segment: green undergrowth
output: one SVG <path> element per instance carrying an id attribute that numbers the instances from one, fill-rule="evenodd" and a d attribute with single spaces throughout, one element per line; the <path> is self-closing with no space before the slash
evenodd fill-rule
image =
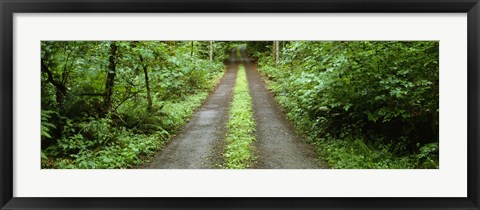
<path id="1" fill-rule="evenodd" d="M 357 139 L 353 140 L 347 138 L 343 139 L 334 139 L 333 138 L 326 140 L 320 140 L 315 143 L 317 146 L 319 155 L 326 160 L 332 168 L 367 169 L 400 169 L 423 168 L 438 168 L 438 163 L 436 159 L 431 158 L 431 153 L 438 150 L 438 144 L 431 144 L 421 147 L 420 151 L 415 155 L 401 156 L 394 155 L 389 149 L 388 145 L 377 146 L 365 144 L 366 140 Z"/>
<path id="2" fill-rule="evenodd" d="M 396 169 L 419 168 L 438 168 L 438 159 L 431 158 L 431 153 L 438 151 L 438 144 L 428 144 L 423 146 L 417 154 L 402 156 L 395 155 L 391 151 L 393 145 L 377 144 L 370 144 L 364 143 L 370 141 L 358 137 L 346 136 L 342 138 L 325 137 L 321 138 L 316 126 L 316 122 L 308 120 L 308 117 L 302 114 L 301 110 L 295 110 L 295 106 L 288 101 L 292 100 L 278 92 L 278 83 L 269 80 L 267 75 L 263 74 L 263 78 L 267 85 L 268 89 L 272 91 L 276 94 L 276 98 L 279 103 L 287 112 L 287 116 L 289 120 L 293 121 L 296 129 L 305 136 L 308 142 L 316 146 L 319 158 L 326 160 L 330 168 L 345 169 Z"/>
<path id="3" fill-rule="evenodd" d="M 299 132 L 303 133 L 309 143 L 316 145 L 319 158 L 326 160 L 330 168 L 354 169 L 439 169 L 438 114 L 438 43 L 434 42 L 290 42 L 285 45 L 281 59 L 276 65 L 269 53 L 254 53 L 259 60 L 260 71 L 268 86 Z"/>
<path id="4" fill-rule="evenodd" d="M 157 151 L 161 150 L 166 142 L 188 121 L 195 109 L 199 107 L 208 96 L 208 92 L 211 91 L 223 75 L 224 72 L 220 72 L 213 76 L 207 88 L 194 94 L 186 95 L 180 100 L 160 101 L 156 101 L 157 106 L 162 107 L 153 110 L 143 116 L 142 124 L 135 127 L 115 126 L 115 121 L 126 120 L 114 115 L 99 119 L 93 118 L 86 122 L 74 126 L 73 122 L 65 127 L 76 132 L 70 137 L 59 140 L 58 144 L 51 146 L 42 152 L 42 168 L 79 169 L 109 169 L 132 168 L 140 167 L 151 159 Z M 135 130 L 149 130 L 149 133 L 140 133 Z M 67 158 L 61 154 L 70 154 Z M 144 107 L 138 107 L 143 110 Z"/>
<path id="5" fill-rule="evenodd" d="M 358 136 L 354 137 L 346 135 L 340 138 L 326 137 L 318 137 L 321 135 L 316 126 L 318 122 L 310 121 L 308 116 L 303 115 L 301 110 L 296 109 L 295 105 L 291 103 L 291 99 L 278 90 L 279 83 L 268 79 L 268 76 L 264 71 L 262 77 L 267 84 L 267 88 L 276 94 L 275 97 L 284 110 L 286 110 L 288 119 L 292 121 L 296 129 L 305 136 L 308 142 L 316 146 L 319 158 L 327 161 L 329 167 L 337 169 L 397 169 L 420 168 L 438 168 L 438 158 L 432 157 L 431 154 L 438 150 L 438 144 L 434 143 L 425 145 L 420 148 L 418 153 L 410 155 L 398 156 L 391 152 L 393 145 L 381 144 L 380 143 L 374 144 L 364 143 L 369 141 Z M 273 69 L 274 67 L 267 66 L 263 69 Z"/>
<path id="6" fill-rule="evenodd" d="M 252 144 L 255 140 L 253 133 L 255 129 L 255 125 L 253 117 L 252 103 L 252 99 L 249 93 L 248 84 L 245 69 L 242 64 L 239 68 L 233 95 L 233 100 L 229 114 L 228 129 L 226 140 L 228 144 L 224 153 L 225 163 L 224 168 L 237 169 L 248 168 L 254 160 L 254 156 L 252 150 Z"/>

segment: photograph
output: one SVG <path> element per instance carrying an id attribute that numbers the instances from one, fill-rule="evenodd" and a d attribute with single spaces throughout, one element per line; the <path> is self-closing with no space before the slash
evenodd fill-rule
<path id="1" fill-rule="evenodd" d="M 176 209 L 189 210 L 202 209 L 249 210 L 282 209 L 289 210 L 312 209 L 480 209 L 479 159 L 480 83 L 480 29 L 480 0 L 383 0 L 313 0 L 309 1 L 279 0 L 234 1 L 200 0 L 173 1 L 169 0 L 99 0 L 85 1 L 47 0 L 0 0 L 1 37 L 0 128 L 0 209 Z"/>
<path id="2" fill-rule="evenodd" d="M 215 40 L 131 40 L 59 41 L 41 41 L 41 95 L 41 169 L 439 169 L 439 40 L 412 41 L 282 40 L 235 41 Z"/>

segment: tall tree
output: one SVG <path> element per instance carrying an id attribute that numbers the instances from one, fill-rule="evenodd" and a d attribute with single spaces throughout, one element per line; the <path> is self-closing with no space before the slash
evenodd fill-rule
<path id="1" fill-rule="evenodd" d="M 76 62 L 79 54 L 82 54 L 84 46 L 80 43 L 74 42 L 66 43 L 68 42 L 42 42 L 41 72 L 46 76 L 46 82 L 50 83 L 53 87 L 55 92 L 56 111 L 57 115 L 55 117 L 54 124 L 56 129 L 53 134 L 53 138 L 57 139 L 61 138 L 64 125 L 63 118 L 67 113 L 66 106 L 67 94 L 69 89 L 67 84 L 70 79 L 70 74 L 75 67 L 74 65 Z M 42 109 L 55 109 L 52 107 L 42 107 Z"/>
<path id="2" fill-rule="evenodd" d="M 48 82 L 54 86 L 56 95 L 56 101 L 59 112 L 64 110 L 64 104 L 65 98 L 67 94 L 67 88 L 65 84 L 60 80 L 59 79 L 55 79 L 53 74 L 52 71 L 49 66 L 53 65 L 51 60 L 49 59 L 50 55 L 46 50 L 45 52 L 45 56 L 42 60 L 41 65 L 41 72 L 46 73 Z"/>
<path id="3" fill-rule="evenodd" d="M 58 139 L 62 138 L 62 133 L 64 125 L 63 121 L 62 121 L 60 116 L 64 116 L 65 108 L 64 104 L 67 93 L 67 88 L 64 82 L 60 79 L 55 78 L 54 74 L 52 69 L 54 65 L 53 56 L 50 51 L 48 47 L 42 46 L 43 50 L 43 56 L 41 62 L 41 72 L 47 74 L 47 81 L 54 87 L 55 91 L 55 97 L 58 115 L 53 122 L 55 128 L 56 128 L 52 134 L 53 139 Z M 56 49 L 53 44 L 49 46 Z M 42 107 L 43 110 L 43 104 Z"/>
<path id="4" fill-rule="evenodd" d="M 209 58 L 211 64 L 213 61 L 213 41 L 210 41 L 209 44 Z"/>
<path id="5" fill-rule="evenodd" d="M 118 51 L 117 47 L 116 42 L 112 41 L 110 44 L 109 64 L 108 67 L 107 78 L 105 86 L 105 91 L 104 102 L 103 113 L 104 115 L 108 113 L 111 110 L 112 106 L 112 99 L 114 83 L 116 74 L 117 56 Z"/>
<path id="6" fill-rule="evenodd" d="M 152 103 L 150 87 L 148 72 L 148 66 L 144 59 L 142 55 L 140 55 L 140 60 L 143 66 L 143 70 L 144 74 L 145 82 L 147 97 L 148 106 L 147 109 L 150 110 L 152 109 Z"/>
<path id="7" fill-rule="evenodd" d="M 276 46 L 275 41 L 272 41 L 272 52 L 271 56 L 272 54 L 272 59 L 274 62 L 275 64 L 276 60 L 275 61 L 276 57 L 276 55 L 275 57 L 276 53 Z"/>
<path id="8" fill-rule="evenodd" d="M 148 56 L 144 56 L 141 52 L 147 52 L 148 48 L 150 48 L 152 43 L 148 44 L 142 44 L 143 42 L 141 42 L 135 41 L 131 43 L 131 47 L 138 50 L 135 51 L 138 53 L 138 57 L 140 61 L 140 65 L 143 71 L 144 75 L 145 85 L 146 91 L 147 97 L 146 95 L 147 103 L 148 103 L 147 110 L 151 110 L 153 105 L 151 97 L 150 81 L 149 80 L 148 70 L 151 63 L 152 62 L 149 62 Z"/>
<path id="9" fill-rule="evenodd" d="M 213 41 L 210 41 L 209 44 L 209 55 L 210 67 L 210 71 L 212 70 L 213 56 Z"/>
<path id="10" fill-rule="evenodd" d="M 194 53 L 194 41 L 191 41 L 191 57 L 193 57 Z"/>
<path id="11" fill-rule="evenodd" d="M 275 66 L 278 67 L 279 54 L 280 48 L 280 42 L 278 41 L 274 41 L 275 48 L 274 46 L 275 51 L 274 49 L 275 53 L 274 55 L 275 57 Z"/>

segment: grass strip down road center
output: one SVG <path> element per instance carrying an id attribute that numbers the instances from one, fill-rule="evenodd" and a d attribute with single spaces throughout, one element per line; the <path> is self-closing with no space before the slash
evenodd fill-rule
<path id="1" fill-rule="evenodd" d="M 251 143 L 255 141 L 254 130 L 255 132 L 255 124 L 253 116 L 252 103 L 252 98 L 249 92 L 248 83 L 244 65 L 239 65 L 238 70 L 238 74 L 236 79 L 236 83 L 233 94 L 233 99 L 229 114 L 229 119 L 227 123 L 228 127 L 228 130 L 226 138 L 227 144 L 224 154 L 225 162 L 224 168 L 237 169 L 248 168 L 254 160 L 253 150 Z"/>

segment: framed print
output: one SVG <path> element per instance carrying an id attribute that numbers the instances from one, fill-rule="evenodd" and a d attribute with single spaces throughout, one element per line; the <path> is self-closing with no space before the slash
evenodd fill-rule
<path id="1" fill-rule="evenodd" d="M 0 4 L 2 13 L 1 36 L 1 162 L 0 169 L 1 209 L 118 209 L 274 209 L 368 209 L 372 208 L 409 209 L 478 209 L 478 116 L 478 0 L 386 1 L 305 1 L 261 0 L 252 2 L 236 1 L 121 1 L 4 1 Z"/>

